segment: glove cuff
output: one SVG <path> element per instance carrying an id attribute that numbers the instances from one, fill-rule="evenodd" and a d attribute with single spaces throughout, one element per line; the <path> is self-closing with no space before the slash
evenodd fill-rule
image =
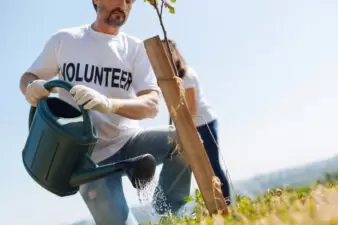
<path id="1" fill-rule="evenodd" d="M 120 106 L 117 100 L 115 99 L 113 99 L 109 98 L 108 101 L 109 105 L 109 109 L 110 113 L 116 113 L 120 107 Z"/>

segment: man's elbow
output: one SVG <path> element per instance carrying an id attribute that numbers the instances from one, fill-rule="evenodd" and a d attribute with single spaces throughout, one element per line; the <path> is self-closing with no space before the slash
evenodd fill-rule
<path id="1" fill-rule="evenodd" d="M 150 107 L 148 106 L 144 106 L 141 110 L 141 107 L 136 117 L 134 117 L 134 119 L 139 120 L 148 119 L 152 119 L 156 117 L 158 113 L 158 107 L 153 107 L 155 106 Z"/>
<path id="2" fill-rule="evenodd" d="M 25 94 L 26 90 L 27 87 L 29 83 L 40 78 L 34 74 L 30 73 L 28 73 L 27 72 L 23 74 L 20 79 L 19 86 L 20 90 L 22 94 Z"/>
<path id="3" fill-rule="evenodd" d="M 156 117 L 159 111 L 159 102 L 157 98 L 151 98 L 146 105 L 146 110 L 144 110 L 144 115 L 142 115 L 146 118 L 148 118 L 152 119 Z"/>
<path id="4" fill-rule="evenodd" d="M 152 90 L 150 91 L 149 90 L 139 93 L 139 98 L 142 102 L 143 107 L 142 108 L 139 116 L 141 120 L 142 119 L 152 119 L 156 117 L 159 111 L 159 97 L 158 92 Z"/>
<path id="5" fill-rule="evenodd" d="M 151 119 L 155 118 L 158 114 L 159 110 L 159 106 L 157 105 L 155 106 L 154 106 L 150 109 L 149 118 Z"/>

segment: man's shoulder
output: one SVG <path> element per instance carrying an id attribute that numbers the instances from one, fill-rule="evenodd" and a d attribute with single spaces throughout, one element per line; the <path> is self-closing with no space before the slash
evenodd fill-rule
<path id="1" fill-rule="evenodd" d="M 144 47 L 144 43 L 142 39 L 132 35 L 124 32 L 120 32 L 120 34 L 127 43 L 131 48 L 136 49 L 136 51 L 139 51 L 140 49 L 144 51 L 145 51 Z"/>
<path id="2" fill-rule="evenodd" d="M 72 27 L 62 28 L 58 30 L 52 34 L 52 37 L 57 38 L 65 38 L 69 37 L 74 38 L 78 38 L 83 37 L 88 29 L 89 25 L 87 24 L 83 25 L 81 25 Z"/>
<path id="3" fill-rule="evenodd" d="M 143 40 L 139 38 L 138 38 L 135 36 L 125 32 L 120 32 L 120 35 L 124 38 L 130 43 L 138 45 L 138 44 L 143 43 Z"/>

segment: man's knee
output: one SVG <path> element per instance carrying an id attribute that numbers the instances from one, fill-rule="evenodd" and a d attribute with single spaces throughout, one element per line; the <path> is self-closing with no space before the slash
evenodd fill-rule
<path id="1" fill-rule="evenodd" d="M 170 145 L 176 146 L 180 141 L 179 140 L 179 136 L 174 128 L 168 128 L 164 129 L 163 127 L 163 129 L 155 130 L 153 130 L 155 137 L 157 132 L 157 136 L 164 137 L 166 139 L 166 143 Z"/>
<path id="2" fill-rule="evenodd" d="M 169 157 L 171 158 L 178 155 L 182 151 L 182 147 L 180 143 L 179 135 L 177 133 L 175 129 L 171 128 L 163 128 L 161 129 L 155 129 L 147 131 L 146 131 L 150 141 L 151 139 L 152 141 L 151 145 L 152 144 L 155 149 L 157 149 L 156 147 L 163 150 L 168 154 L 169 152 Z M 162 147 L 158 146 L 162 144 Z"/>
<path id="3" fill-rule="evenodd" d="M 80 186 L 80 193 L 87 206 L 93 217 L 97 225 L 113 224 L 112 223 L 119 225 L 129 224 L 136 225 L 136 221 L 134 217 L 130 211 L 124 196 L 122 185 L 120 181 L 120 176 L 114 176 L 103 178 L 97 180 Z"/>
<path id="4" fill-rule="evenodd" d="M 102 193 L 101 191 L 103 183 L 102 185 L 103 180 L 99 179 L 100 180 L 94 180 L 96 181 L 89 182 L 80 186 L 79 191 L 83 199 L 86 203 L 88 203 L 96 199 L 97 197 L 97 193 Z"/>

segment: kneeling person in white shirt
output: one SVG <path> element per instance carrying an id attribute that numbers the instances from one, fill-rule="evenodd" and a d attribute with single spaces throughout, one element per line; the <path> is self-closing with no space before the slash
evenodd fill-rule
<path id="1" fill-rule="evenodd" d="M 41 53 L 22 76 L 20 82 L 20 87 L 27 100 L 31 105 L 35 106 L 41 98 L 50 94 L 44 87 L 45 82 L 56 77 L 74 85 L 69 93 L 59 88 L 59 97 L 65 101 L 75 106 L 82 105 L 89 111 L 98 134 L 99 142 L 93 151 L 92 160 L 100 165 L 121 160 L 148 153 L 154 156 L 158 164 L 163 163 L 158 186 L 155 193 L 154 200 L 155 209 L 160 213 L 164 213 L 169 208 L 161 208 L 161 205 L 166 205 L 174 212 L 178 211 L 185 203 L 184 198 L 190 194 L 191 174 L 191 169 L 179 155 L 171 155 L 177 144 L 168 142 L 169 137 L 175 136 L 175 132 L 167 129 L 145 130 L 140 127 L 138 120 L 156 117 L 158 110 L 159 88 L 142 41 L 119 30 L 126 21 L 135 0 L 93 0 L 93 4 L 98 16 L 93 23 L 70 28 L 62 29 L 52 35 L 46 43 Z M 134 225 L 138 223 L 129 208 L 124 196 L 121 177 L 123 173 L 116 173 L 95 181 L 80 186 L 80 192 L 97 225 Z"/>

